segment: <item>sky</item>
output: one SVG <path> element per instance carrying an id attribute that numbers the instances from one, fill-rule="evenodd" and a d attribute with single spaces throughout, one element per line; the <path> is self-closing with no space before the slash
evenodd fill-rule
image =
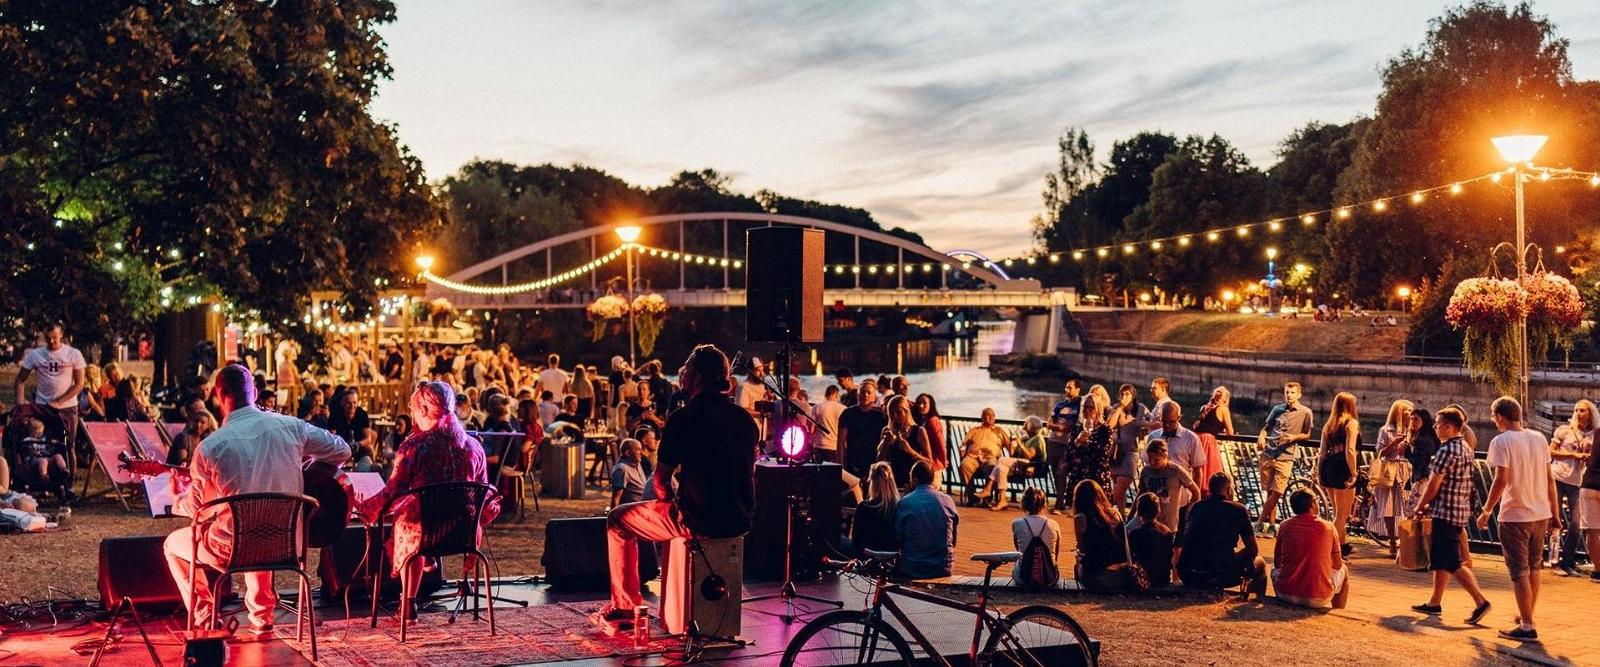
<path id="1" fill-rule="evenodd" d="M 1418 43 L 1446 3 L 1421 0 L 1114 2 L 839 2 L 477 0 L 452 2 L 400 0 L 397 21 L 381 28 L 394 70 L 371 107 L 376 118 L 396 124 L 401 139 L 437 181 L 476 157 L 526 164 L 588 164 L 642 186 L 664 185 L 678 170 L 712 168 L 731 176 L 734 191 L 763 190 L 865 208 L 881 223 L 917 231 L 935 249 L 970 248 L 1001 257 L 1030 247 L 1029 219 L 1041 211 L 1042 182 L 1055 160 L 1055 140 L 1065 126 L 1085 127 L 1103 159 L 1114 141 L 1144 130 L 1223 136 L 1263 169 L 1276 161 L 1276 146 L 1290 131 L 1311 121 L 1341 123 L 1373 110 L 1384 61 Z M 1600 1 L 1546 0 L 1535 5 L 1569 42 L 1575 77 L 1600 80 Z"/>

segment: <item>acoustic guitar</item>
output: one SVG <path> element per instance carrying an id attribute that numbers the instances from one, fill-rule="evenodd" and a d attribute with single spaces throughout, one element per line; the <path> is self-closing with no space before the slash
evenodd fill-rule
<path id="1" fill-rule="evenodd" d="M 306 516 L 307 540 L 308 546 L 315 548 L 328 546 L 337 540 L 347 527 L 351 513 L 355 506 L 355 493 L 342 471 L 337 466 L 321 461 L 310 461 L 303 469 L 304 494 L 317 500 L 320 505 Z M 177 466 L 123 452 L 118 457 L 120 463 L 119 468 L 135 475 L 150 477 L 170 472 L 175 476 L 189 479 L 188 466 Z"/>

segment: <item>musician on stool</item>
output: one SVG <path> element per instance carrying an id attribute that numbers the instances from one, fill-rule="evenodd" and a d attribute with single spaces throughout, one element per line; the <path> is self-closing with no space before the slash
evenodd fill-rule
<path id="1" fill-rule="evenodd" d="M 189 488 L 178 499 L 173 513 L 194 518 L 198 508 L 210 500 L 236 494 L 268 492 L 303 494 L 302 463 L 309 458 L 336 466 L 351 458 L 350 446 L 341 438 L 293 417 L 265 412 L 256 407 L 256 387 L 249 369 L 233 363 L 217 371 L 211 393 L 223 418 L 220 428 L 203 440 L 191 459 Z M 194 526 L 173 531 L 164 543 L 166 562 L 197 628 L 207 626 L 216 608 L 204 578 L 194 584 L 194 600 L 189 598 Z M 227 506 L 207 513 L 198 564 L 218 569 L 229 559 L 233 535 Z M 258 634 L 271 632 L 276 595 L 269 572 L 244 573 L 251 630 Z"/>
<path id="2" fill-rule="evenodd" d="M 754 516 L 754 463 L 759 434 L 753 417 L 729 398 L 732 381 L 727 357 L 713 345 L 701 345 L 692 352 L 678 373 L 684 394 L 690 397 L 686 405 L 671 414 L 665 425 L 652 482 L 655 500 L 624 504 L 609 512 L 607 525 L 612 607 L 603 616 L 622 629 L 631 629 L 632 610 L 643 603 L 638 572 L 638 540 L 658 542 L 682 538 L 733 538 L 748 533 Z"/>

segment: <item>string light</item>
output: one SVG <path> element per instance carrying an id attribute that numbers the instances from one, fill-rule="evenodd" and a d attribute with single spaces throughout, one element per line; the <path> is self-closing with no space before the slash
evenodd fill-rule
<path id="1" fill-rule="evenodd" d="M 503 295 L 524 293 L 541 290 L 589 273 L 609 263 L 622 255 L 628 247 L 639 247 L 633 244 L 626 244 L 578 267 L 547 278 L 523 283 L 504 285 L 475 285 L 453 281 L 437 275 L 426 269 L 420 274 L 423 279 L 450 290 L 477 295 Z"/>
<path id="2" fill-rule="evenodd" d="M 1425 196 L 1419 191 L 1413 193 L 1410 198 L 1412 204 L 1421 204 Z"/>
<path id="3" fill-rule="evenodd" d="M 1075 260 L 1081 260 L 1084 256 L 1084 252 L 1080 250 L 1074 250 L 1072 253 L 1072 258 Z"/>
<path id="4" fill-rule="evenodd" d="M 1177 239 L 1179 247 L 1188 247 L 1191 242 L 1191 238 L 1188 236 L 1182 236 Z"/>
<path id="5" fill-rule="evenodd" d="M 1206 234 L 1207 240 L 1211 242 L 1217 242 L 1220 238 L 1220 233 L 1216 231 L 1211 231 Z"/>
<path id="6" fill-rule="evenodd" d="M 1274 220 L 1269 223 L 1269 227 L 1270 231 L 1276 232 L 1281 230 L 1281 224 L 1278 220 Z"/>
<path id="7" fill-rule="evenodd" d="M 1337 216 L 1341 219 L 1348 219 L 1351 217 L 1352 213 L 1349 207 L 1343 207 L 1337 210 Z"/>
<path id="8" fill-rule="evenodd" d="M 1463 191 L 1463 187 L 1461 183 L 1453 183 L 1450 187 L 1450 191 L 1452 195 L 1459 195 Z"/>
<path id="9" fill-rule="evenodd" d="M 1375 212 L 1382 212 L 1387 209 L 1387 205 L 1386 201 L 1382 200 L 1377 201 L 1373 202 L 1372 207 Z"/>
<path id="10" fill-rule="evenodd" d="M 1250 232 L 1249 226 L 1242 225 L 1236 228 L 1236 232 L 1238 236 L 1242 238 L 1248 236 Z"/>
<path id="11" fill-rule="evenodd" d="M 1162 249 L 1163 245 L 1162 241 L 1158 240 L 1150 242 L 1150 249 L 1158 251 Z"/>

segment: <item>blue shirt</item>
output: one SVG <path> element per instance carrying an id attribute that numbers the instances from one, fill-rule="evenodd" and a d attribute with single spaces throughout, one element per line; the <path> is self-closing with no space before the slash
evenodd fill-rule
<path id="1" fill-rule="evenodd" d="M 1287 441 L 1286 436 L 1312 432 L 1313 416 L 1311 410 L 1301 403 L 1292 408 L 1285 404 L 1278 404 L 1272 408 L 1264 422 L 1266 435 L 1263 456 L 1279 460 L 1293 460 L 1297 441 Z"/>
<path id="2" fill-rule="evenodd" d="M 908 577 L 918 579 L 950 576 L 954 562 L 956 529 L 959 518 L 956 507 L 950 496 L 937 490 L 930 485 L 920 485 L 900 499 L 895 520 L 895 532 L 901 547 L 901 572 Z"/>
<path id="3" fill-rule="evenodd" d="M 1057 442 L 1069 442 L 1075 435 L 1084 397 L 1080 396 L 1075 398 L 1058 400 L 1052 409 L 1050 419 L 1052 423 L 1066 425 L 1069 429 L 1068 433 L 1063 435 L 1051 432 L 1048 439 Z"/>

